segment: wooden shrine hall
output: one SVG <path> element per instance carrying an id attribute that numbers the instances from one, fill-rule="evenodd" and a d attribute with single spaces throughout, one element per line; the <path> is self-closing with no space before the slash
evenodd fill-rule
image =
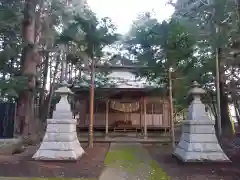
<path id="1" fill-rule="evenodd" d="M 135 75 L 132 71 L 137 69 L 133 68 L 120 67 L 111 68 L 110 71 L 109 77 L 114 78 L 118 78 L 120 77 L 126 80 L 127 84 L 122 82 L 113 87 L 95 87 L 94 114 L 93 129 L 96 131 L 104 131 L 107 135 L 110 131 L 119 132 L 141 132 L 145 135 L 147 135 L 147 131 L 154 130 L 162 130 L 166 131 L 170 129 L 171 120 L 170 122 L 169 100 L 168 97 L 163 95 L 161 89 L 147 85 L 141 80 L 136 80 Z M 73 87 L 72 90 L 74 93 L 74 111 L 78 121 L 77 128 L 83 131 L 88 129 L 90 120 L 89 111 L 89 87 L 83 87 Z"/>
<path id="2" fill-rule="evenodd" d="M 105 130 L 106 134 L 110 131 L 115 131 L 113 132 L 121 131 L 125 132 L 134 131 L 136 132 L 139 131 L 147 133 L 147 130 L 160 129 L 166 130 L 170 128 L 169 107 L 169 103 L 168 99 L 155 95 L 157 89 L 153 89 L 141 88 L 137 89 L 133 88 L 103 88 L 99 89 L 95 89 L 97 96 L 95 99 L 94 118 L 94 124 L 93 126 L 95 130 Z M 89 125 L 89 96 L 87 95 L 90 89 L 80 89 L 75 92 L 77 96 L 76 110 L 78 114 L 78 129 L 87 129 Z"/>

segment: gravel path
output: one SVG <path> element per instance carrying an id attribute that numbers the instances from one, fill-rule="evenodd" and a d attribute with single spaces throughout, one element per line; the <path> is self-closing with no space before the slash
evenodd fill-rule
<path id="1" fill-rule="evenodd" d="M 106 166 L 102 174 L 101 175 L 99 180 L 154 180 L 168 180 L 168 177 L 166 175 L 159 166 L 155 163 L 154 162 L 146 149 L 139 143 L 111 143 L 110 148 L 105 160 L 105 166 Z"/>

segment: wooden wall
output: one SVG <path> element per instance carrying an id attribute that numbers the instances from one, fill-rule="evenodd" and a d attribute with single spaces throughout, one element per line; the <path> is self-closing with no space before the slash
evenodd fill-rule
<path id="1" fill-rule="evenodd" d="M 146 108 L 147 106 L 147 112 L 146 116 L 147 124 L 148 127 L 169 127 L 170 125 L 169 112 L 169 104 L 167 99 L 163 100 L 159 97 L 152 97 L 147 99 Z M 144 121 L 143 104 L 141 103 L 138 111 L 131 113 L 125 113 L 113 110 L 109 107 L 109 117 L 108 121 L 109 127 L 114 124 L 115 121 L 120 120 L 131 120 L 133 125 L 137 125 L 142 126 L 144 125 Z M 89 123 L 89 115 L 88 110 L 89 105 L 87 100 L 81 100 L 77 107 L 79 113 L 78 126 L 87 126 Z M 105 128 L 106 112 L 106 102 L 97 103 L 96 104 L 94 116 L 94 125 L 97 126 L 104 126 Z"/>

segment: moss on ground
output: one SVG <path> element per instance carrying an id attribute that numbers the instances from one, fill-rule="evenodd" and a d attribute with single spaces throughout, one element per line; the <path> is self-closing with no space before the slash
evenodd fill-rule
<path id="1" fill-rule="evenodd" d="M 152 160 L 150 163 L 151 169 L 152 167 L 152 172 L 150 178 L 149 176 L 148 180 L 170 180 L 170 179 L 166 173 L 159 165 L 156 161 Z"/>
<path id="2" fill-rule="evenodd" d="M 113 150 L 108 152 L 104 161 L 105 165 L 115 165 L 119 166 L 123 168 L 129 172 L 132 173 L 132 172 L 136 172 L 138 168 L 142 165 L 144 165 L 145 162 L 141 161 L 140 162 L 134 154 L 138 153 L 139 149 L 137 148 L 127 148 L 123 147 L 125 148 L 120 148 L 117 150 Z M 151 167 L 152 171 L 149 176 L 148 180 L 168 180 L 170 179 L 167 175 L 166 173 L 159 165 L 156 161 L 152 160 L 153 161 L 149 162 L 149 166 Z"/>
<path id="3" fill-rule="evenodd" d="M 120 148 L 117 150 L 113 150 L 108 152 L 106 156 L 105 161 L 104 160 L 105 165 L 111 165 L 115 166 L 115 165 L 119 167 L 123 168 L 129 172 L 134 173 L 132 172 L 136 172 L 137 168 L 144 163 L 140 161 L 133 155 L 139 150 L 136 148 L 129 148 L 123 147 L 125 148 Z"/>
<path id="4" fill-rule="evenodd" d="M 117 150 L 113 150 L 108 152 L 106 156 L 105 161 L 104 160 L 105 165 L 109 165 L 112 164 L 126 161 L 135 162 L 137 161 L 136 157 L 133 154 L 139 149 L 135 148 L 120 148 Z"/>

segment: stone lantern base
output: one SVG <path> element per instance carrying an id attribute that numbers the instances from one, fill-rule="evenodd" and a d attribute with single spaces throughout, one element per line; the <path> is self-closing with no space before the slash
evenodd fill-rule
<path id="1" fill-rule="evenodd" d="M 36 160 L 76 160 L 80 157 L 81 157 L 84 152 L 84 151 L 79 142 L 78 139 L 76 131 L 76 125 L 77 121 L 74 119 L 61 120 L 53 119 L 48 119 L 47 123 L 48 123 L 45 136 L 41 145 L 37 152 L 34 154 L 33 158 Z"/>
<path id="2" fill-rule="evenodd" d="M 188 120 L 183 122 L 182 133 L 182 135 L 179 143 L 173 154 L 182 161 L 185 162 L 198 162 L 203 161 L 226 162 L 230 162 L 229 158 L 226 155 L 223 151 L 219 144 L 215 134 L 214 123 L 214 121 L 210 120 Z"/>

